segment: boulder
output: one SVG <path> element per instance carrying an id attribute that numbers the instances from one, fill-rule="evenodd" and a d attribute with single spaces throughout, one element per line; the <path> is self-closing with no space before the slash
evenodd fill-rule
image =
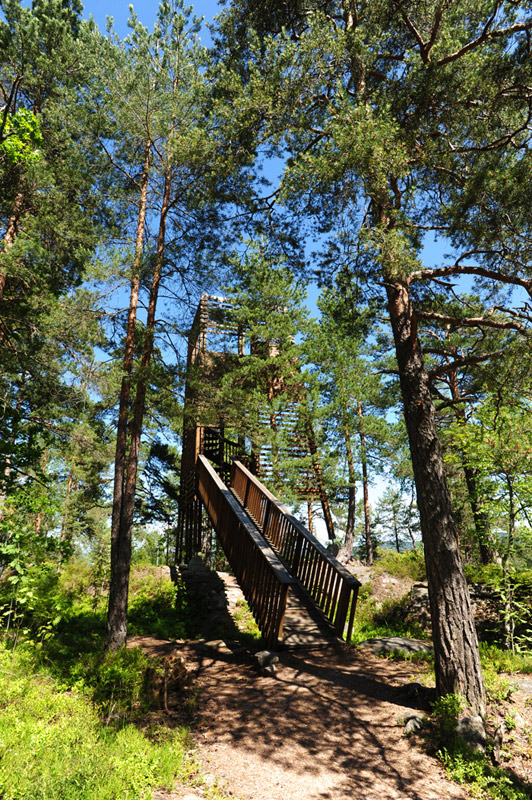
<path id="1" fill-rule="evenodd" d="M 466 716 L 459 720 L 456 727 L 456 734 L 474 751 L 485 753 L 486 749 L 486 732 L 483 719 L 478 715 Z"/>

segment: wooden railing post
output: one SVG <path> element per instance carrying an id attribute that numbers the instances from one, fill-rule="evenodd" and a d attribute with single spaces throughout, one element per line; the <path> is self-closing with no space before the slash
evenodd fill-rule
<path id="1" fill-rule="evenodd" d="M 292 566 L 293 571 L 297 574 L 299 569 L 300 562 L 303 542 L 303 537 L 298 532 L 296 536 L 296 541 Z"/>
<path id="2" fill-rule="evenodd" d="M 267 499 L 266 502 L 266 508 L 264 514 L 264 518 L 262 524 L 262 529 L 263 535 L 267 536 L 267 529 L 271 508 L 271 503 L 269 499 Z"/>
<path id="3" fill-rule="evenodd" d="M 351 587 L 344 583 L 343 582 L 341 589 L 336 611 L 335 630 L 338 637 L 343 637 L 351 592 Z"/>

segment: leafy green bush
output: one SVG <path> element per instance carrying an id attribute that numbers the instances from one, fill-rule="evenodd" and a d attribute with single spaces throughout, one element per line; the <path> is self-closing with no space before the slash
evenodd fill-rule
<path id="1" fill-rule="evenodd" d="M 480 642 L 480 653 L 484 674 L 498 674 L 502 672 L 512 673 L 513 672 L 532 673 L 532 656 L 529 654 L 515 653 L 490 644 Z"/>
<path id="2" fill-rule="evenodd" d="M 0 763 L 0 796 L 5 800 L 43 800 L 50 798 L 65 800 L 137 800 L 152 798 L 152 790 L 157 787 L 171 788 L 176 778 L 185 778 L 188 770 L 186 759 L 186 736 L 184 730 L 166 731 L 158 743 L 151 741 L 131 724 L 119 730 L 102 725 L 92 704 L 81 694 L 74 692 L 68 694 L 60 693 L 51 678 L 30 675 L 31 664 L 23 652 L 8 652 L 1 646 L 0 655 L 0 737 L 2 744 L 2 757 Z"/>
<path id="3" fill-rule="evenodd" d="M 74 662 L 69 675 L 69 684 L 81 691 L 89 691 L 94 702 L 98 704 L 102 712 L 107 714 L 113 712 L 119 715 L 127 713 L 137 707 L 143 706 L 147 675 L 151 667 L 151 662 L 139 648 L 121 648 L 114 652 L 90 654 Z"/>
<path id="4" fill-rule="evenodd" d="M 15 634 L 42 640 L 49 637 L 51 633 L 68 614 L 71 604 L 69 598 L 59 591 L 59 571 L 57 565 L 51 562 L 45 562 L 41 564 L 32 564 L 17 572 L 10 572 L 0 584 L 0 607 L 5 629 Z"/>
<path id="5" fill-rule="evenodd" d="M 185 588 L 182 583 L 174 584 L 168 577 L 161 577 L 148 569 L 144 568 L 133 572 L 131 581 L 128 614 L 128 628 L 130 633 L 136 635 L 149 634 L 163 638 L 174 639 L 186 638 L 192 635 L 194 626 L 194 619 L 190 605 L 187 599 Z"/>
<path id="6" fill-rule="evenodd" d="M 448 694 L 437 699 L 433 706 L 433 718 L 437 728 L 437 736 L 441 748 L 438 755 L 451 779 L 469 786 L 472 796 L 477 797 L 488 797 L 494 800 L 523 800 L 530 797 L 528 791 L 522 789 L 508 772 L 501 768 L 493 767 L 484 753 L 473 751 L 456 733 L 457 720 L 461 712 L 465 710 L 466 704 L 462 697 L 456 694 Z"/>
<path id="7" fill-rule="evenodd" d="M 433 705 L 432 714 L 437 727 L 440 738 L 446 743 L 455 743 L 455 733 L 458 717 L 460 713 L 465 707 L 464 699 L 458 694 L 448 694 L 437 698 Z"/>
<path id="8" fill-rule="evenodd" d="M 408 578 L 417 581 L 421 581 L 426 579 L 426 572 L 423 552 L 420 548 L 415 550 L 411 550 L 400 553 L 391 550 L 381 551 L 374 565 L 374 569 L 378 572 L 386 572 L 399 578 Z"/>
<path id="9" fill-rule="evenodd" d="M 356 644 L 367 639 L 381 637 L 400 636 L 421 639 L 427 639 L 427 634 L 422 628 L 406 619 L 406 607 L 409 602 L 409 595 L 405 594 L 401 599 L 389 598 L 378 608 L 373 597 L 362 594 L 368 598 L 358 603 L 355 615 L 353 632 L 351 643 Z"/>
<path id="10" fill-rule="evenodd" d="M 502 769 L 491 766 L 486 756 L 481 753 L 473 752 L 463 747 L 451 751 L 444 749 L 438 754 L 450 778 L 461 784 L 468 784 L 471 792 L 472 796 L 492 798 L 492 800 L 529 800 L 530 796 L 528 790 L 522 788 L 515 783 L 511 775 Z"/>

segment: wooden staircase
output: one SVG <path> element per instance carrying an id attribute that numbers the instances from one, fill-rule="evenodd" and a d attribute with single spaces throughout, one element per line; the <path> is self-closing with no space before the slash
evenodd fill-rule
<path id="1" fill-rule="evenodd" d="M 360 583 L 310 534 L 241 462 L 233 461 L 230 484 L 226 485 L 205 456 L 198 457 L 198 493 L 268 647 L 298 647 L 325 644 L 335 638 L 350 640 Z"/>

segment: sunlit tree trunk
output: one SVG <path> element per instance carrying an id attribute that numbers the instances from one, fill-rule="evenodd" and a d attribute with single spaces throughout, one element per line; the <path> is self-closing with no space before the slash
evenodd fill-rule
<path id="1" fill-rule="evenodd" d="M 356 514 L 356 473 L 349 426 L 346 419 L 344 422 L 344 434 L 349 483 L 347 516 L 345 540 L 338 554 L 338 559 L 343 563 L 347 563 L 351 557 L 354 545 Z"/>
<path id="2" fill-rule="evenodd" d="M 406 282 L 392 278 L 386 281 L 388 304 L 398 364 L 406 425 L 408 433 L 424 547 L 428 582 L 435 657 L 436 682 L 438 694 L 458 693 L 464 696 L 476 713 L 485 713 L 485 694 L 479 655 L 478 643 L 446 478 L 441 446 L 436 430 L 434 409 L 431 397 L 428 374 L 423 363 L 421 347 L 417 332 L 417 321 Z"/>
<path id="3" fill-rule="evenodd" d="M 373 547 L 371 537 L 371 515 L 369 499 L 369 488 L 367 462 L 367 454 L 364 431 L 362 422 L 363 418 L 362 407 L 360 401 L 358 403 L 359 433 L 361 452 L 362 480 L 363 486 L 364 527 L 364 531 L 366 552 L 366 562 L 369 567 L 373 564 L 374 558 Z"/>
<path id="4" fill-rule="evenodd" d="M 114 480 L 111 528 L 111 575 L 108 614 L 106 648 L 115 649 L 125 643 L 127 632 L 127 587 L 124 589 L 124 579 L 127 584 L 129 580 L 130 542 L 125 542 L 122 533 L 122 513 L 124 493 L 126 456 L 128 443 L 128 423 L 130 407 L 131 383 L 135 346 L 135 334 L 137 315 L 147 202 L 150 164 L 151 144 L 146 141 L 142 176 L 140 186 L 134 259 L 132 269 L 126 338 L 124 352 L 118 414 L 114 469 Z"/>
<path id="5" fill-rule="evenodd" d="M 129 448 L 127 456 L 127 465 L 125 469 L 118 530 L 113 531 L 115 553 L 114 564 L 112 568 L 108 615 L 107 649 L 115 650 L 125 644 L 127 633 L 127 612 L 132 534 L 138 465 L 148 379 L 154 344 L 155 318 L 164 254 L 167 216 L 170 207 L 171 167 L 166 167 L 162 204 L 160 214 L 156 256 L 151 285 L 142 356 L 139 371 L 134 404 L 129 429 Z"/>
<path id="6" fill-rule="evenodd" d="M 3 250 L 6 251 L 12 248 L 19 230 L 20 222 L 24 212 L 25 198 L 25 194 L 20 188 L 16 194 L 11 215 L 9 218 L 3 241 Z M 7 272 L 0 266 L 0 301 L 2 301 L 7 277 Z"/>

